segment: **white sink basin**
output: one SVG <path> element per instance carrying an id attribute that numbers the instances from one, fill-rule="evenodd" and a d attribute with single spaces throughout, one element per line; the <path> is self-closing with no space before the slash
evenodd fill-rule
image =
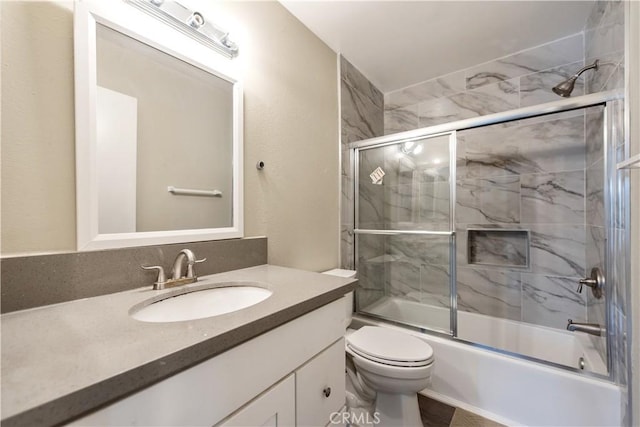
<path id="1" fill-rule="evenodd" d="M 263 287 L 252 285 L 252 281 L 245 284 L 241 282 L 230 282 L 228 283 L 217 283 L 205 289 L 186 289 L 184 293 L 172 294 L 164 299 L 150 303 L 146 303 L 133 307 L 129 314 L 136 320 L 147 322 L 174 322 L 199 319 L 216 316 L 240 310 L 259 303 L 272 295 L 272 291 Z"/>

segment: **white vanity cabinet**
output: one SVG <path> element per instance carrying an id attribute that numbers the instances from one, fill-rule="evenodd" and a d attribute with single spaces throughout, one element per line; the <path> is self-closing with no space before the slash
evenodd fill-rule
<path id="1" fill-rule="evenodd" d="M 340 339 L 313 359 L 297 370 L 295 374 L 296 396 L 296 426 L 322 426 L 329 423 L 331 414 L 339 411 L 345 404 L 345 348 L 344 339 Z"/>
<path id="2" fill-rule="evenodd" d="M 293 374 L 269 389 L 232 415 L 220 425 L 228 427 L 266 426 L 271 427 L 294 426 L 296 421 L 295 412 L 295 375 Z"/>
<path id="3" fill-rule="evenodd" d="M 330 423 L 330 414 L 341 410 L 345 403 L 344 356 L 344 297 L 284 324 L 214 357 L 73 422 L 68 425 L 86 426 L 90 425 L 203 426 L 276 425 L 325 426 Z"/>

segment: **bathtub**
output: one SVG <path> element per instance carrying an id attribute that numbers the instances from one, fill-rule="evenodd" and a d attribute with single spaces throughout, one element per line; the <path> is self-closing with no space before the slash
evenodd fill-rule
<path id="1" fill-rule="evenodd" d="M 621 397 L 619 388 L 608 381 L 529 361 L 453 340 L 404 328 L 365 316 L 355 314 L 352 326 L 356 328 L 366 325 L 377 325 L 400 329 L 422 339 L 431 345 L 435 353 L 436 360 L 431 386 L 420 393 L 452 405 L 466 409 L 507 425 L 550 426 L 619 426 L 621 422 L 620 409 Z M 458 312 L 458 335 L 462 339 L 567 366 L 576 366 L 579 358 L 584 357 L 586 369 L 606 373 L 606 367 L 588 339 L 577 334 L 464 312 Z M 367 308 L 367 312 L 410 324 L 448 325 L 449 310 L 391 297 L 382 300 Z M 425 315 L 429 323 L 421 322 Z"/>

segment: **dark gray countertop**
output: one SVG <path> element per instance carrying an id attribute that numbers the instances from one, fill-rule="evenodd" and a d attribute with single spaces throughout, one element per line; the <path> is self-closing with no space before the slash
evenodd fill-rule
<path id="1" fill-rule="evenodd" d="M 274 294 L 258 304 L 239 311 L 204 319 L 169 323 L 144 323 L 129 317 L 131 307 L 162 294 L 176 292 L 176 288 L 155 292 L 149 287 L 10 313 L 2 316 L 2 425 L 54 425 L 74 418 L 194 365 L 341 297 L 356 287 L 357 280 L 268 265 L 264 265 L 202 277 L 196 284 L 181 288 L 200 286 L 206 283 L 233 281 L 252 281 L 267 284 Z M 56 286 L 53 282 L 42 286 Z"/>

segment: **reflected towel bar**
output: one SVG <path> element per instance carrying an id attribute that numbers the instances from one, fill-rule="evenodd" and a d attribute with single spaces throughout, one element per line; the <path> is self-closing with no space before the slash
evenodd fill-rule
<path id="1" fill-rule="evenodd" d="M 215 197 L 222 197 L 222 192 L 218 190 L 201 190 L 189 189 L 177 188 L 172 186 L 168 186 L 167 191 L 175 195 L 188 195 L 192 196 Z"/>

